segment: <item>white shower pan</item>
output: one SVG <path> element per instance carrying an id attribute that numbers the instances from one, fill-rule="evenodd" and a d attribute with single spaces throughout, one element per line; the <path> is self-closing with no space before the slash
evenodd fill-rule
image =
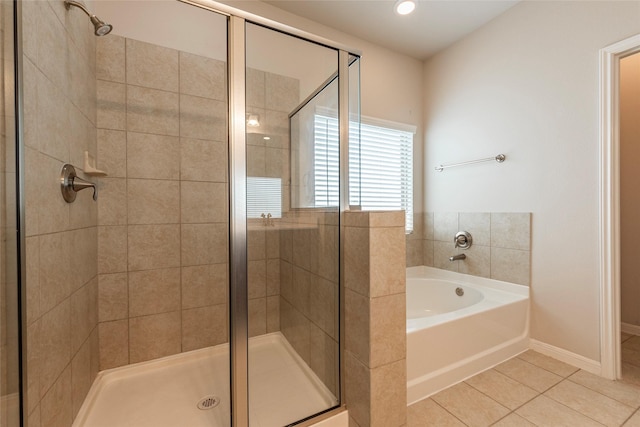
<path id="1" fill-rule="evenodd" d="M 229 402 L 229 344 L 216 346 L 104 371 L 98 374 L 74 422 L 72 427 L 226 427 L 230 425 Z M 337 401 L 334 396 L 296 353 L 281 333 L 277 332 L 249 339 L 249 375 L 250 427 L 281 427 L 336 405 Z M 198 409 L 198 403 L 203 399 L 214 396 L 221 402 L 211 409 Z"/>

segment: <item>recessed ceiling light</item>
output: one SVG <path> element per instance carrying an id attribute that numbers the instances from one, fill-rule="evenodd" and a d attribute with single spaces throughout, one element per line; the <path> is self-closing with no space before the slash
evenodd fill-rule
<path id="1" fill-rule="evenodd" d="M 251 114 L 250 114 L 247 120 L 247 126 L 254 127 L 259 127 L 260 125 L 259 119 L 259 115 Z"/>
<path id="2" fill-rule="evenodd" d="M 409 14 L 415 10 L 416 6 L 416 5 L 415 1 L 411 0 L 398 0 L 395 5 L 395 12 L 400 15 L 405 15 Z"/>

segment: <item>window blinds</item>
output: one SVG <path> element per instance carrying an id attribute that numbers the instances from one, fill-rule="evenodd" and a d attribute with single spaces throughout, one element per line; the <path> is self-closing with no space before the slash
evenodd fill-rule
<path id="1" fill-rule="evenodd" d="M 364 122 L 359 126 L 357 122 L 350 122 L 350 139 L 349 166 L 350 204 L 360 205 L 363 210 L 406 210 L 406 230 L 410 233 L 413 229 L 412 165 L 413 149 L 413 132 Z M 337 119 L 326 115 L 316 114 L 314 125 L 315 146 L 314 159 L 315 207 L 339 206 L 339 128 Z"/>
<path id="2" fill-rule="evenodd" d="M 273 218 L 281 218 L 282 214 L 282 187 L 280 178 L 256 177 L 247 176 L 247 218 L 261 218 L 261 214 L 271 214 Z"/>

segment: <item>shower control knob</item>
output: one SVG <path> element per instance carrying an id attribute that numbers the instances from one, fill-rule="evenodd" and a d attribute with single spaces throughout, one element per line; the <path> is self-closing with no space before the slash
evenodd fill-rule
<path id="1" fill-rule="evenodd" d="M 455 235 L 454 240 L 454 247 L 457 248 L 464 249 L 468 249 L 472 244 L 472 237 L 470 233 L 466 231 L 460 231 Z"/>

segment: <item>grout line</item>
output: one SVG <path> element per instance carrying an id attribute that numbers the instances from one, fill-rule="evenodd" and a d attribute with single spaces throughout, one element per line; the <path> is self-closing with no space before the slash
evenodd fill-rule
<path id="1" fill-rule="evenodd" d="M 546 392 L 542 394 L 545 398 L 549 399 L 567 408 L 572 411 L 577 413 L 601 425 L 605 425 L 604 424 L 590 416 L 584 413 L 561 402 L 550 396 L 546 395 Z"/>
<path id="2" fill-rule="evenodd" d="M 630 406 L 626 403 L 612 396 L 607 395 L 600 391 L 590 387 L 587 385 L 583 384 L 571 379 L 574 375 L 583 370 L 580 370 L 565 379 L 577 385 L 581 386 L 617 402 L 632 408 L 635 408 L 632 406 Z M 612 382 L 622 384 L 626 386 L 634 386 L 631 384 L 622 382 L 618 380 Z"/>
<path id="3" fill-rule="evenodd" d="M 524 406 L 542 394 L 536 390 L 502 373 L 496 370 L 495 372 L 504 376 L 511 379 L 521 385 L 529 389 L 533 390 L 537 394 L 531 398 L 527 400 L 515 408 L 513 409 L 510 408 L 495 399 L 495 398 L 470 384 L 464 381 L 464 383 L 491 399 L 502 406 L 506 408 L 512 413 Z M 509 415 L 508 413 L 505 417 Z"/>
<path id="4" fill-rule="evenodd" d="M 569 378 L 567 377 L 578 371 L 576 371 L 570 374 L 566 377 L 556 373 L 534 363 L 521 358 L 520 355 L 523 353 L 521 353 L 514 357 L 530 365 L 534 366 L 561 378 L 564 380 L 564 379 Z M 579 367 L 575 369 L 579 370 Z M 541 354 L 543 353 L 538 353 Z M 550 356 L 545 356 L 548 357 Z M 556 360 L 558 359 L 553 359 Z M 568 365 L 571 366 L 573 365 Z"/>
<path id="5" fill-rule="evenodd" d="M 457 420 L 460 421 L 463 425 L 468 426 L 468 424 L 467 424 L 454 414 L 451 412 L 445 407 L 439 403 L 434 399 L 432 397 L 428 397 L 428 399 L 429 399 L 446 412 L 452 416 Z"/>
<path id="6" fill-rule="evenodd" d="M 566 377 L 558 376 L 562 378 L 560 381 L 542 392 L 534 390 L 537 394 L 533 397 L 512 410 L 508 408 L 510 412 L 491 425 L 495 424 L 514 413 L 533 424 L 533 422 L 515 412 L 532 401 L 542 396 L 550 400 L 567 408 L 571 411 L 579 414 L 601 424 L 601 422 L 586 414 L 579 410 L 570 407 L 550 396 L 546 395 L 548 391 L 565 381 L 569 381 L 624 405 L 630 408 L 634 409 L 633 407 L 605 394 L 584 385 L 577 383 L 569 378 L 582 370 L 577 370 Z M 505 406 L 490 395 L 478 389 L 465 381 L 465 384 L 504 407 Z M 506 374 L 499 371 L 496 372 L 505 376 L 526 387 L 532 388 L 514 378 L 513 378 Z M 449 411 L 442 405 L 438 403 L 435 399 L 430 399 L 435 403 L 457 419 L 459 420 L 459 418 Z M 640 409 L 636 408 L 633 412 L 622 424 L 626 423 L 630 419 L 635 415 L 640 413 Z M 524 362 L 549 372 L 554 373 L 525 360 L 521 359 Z"/>
<path id="7" fill-rule="evenodd" d="M 632 412 L 630 416 L 623 421 L 621 425 L 624 426 L 630 419 L 634 417 L 635 416 L 633 415 L 640 414 L 640 409 L 635 410 L 637 411 Z"/>

